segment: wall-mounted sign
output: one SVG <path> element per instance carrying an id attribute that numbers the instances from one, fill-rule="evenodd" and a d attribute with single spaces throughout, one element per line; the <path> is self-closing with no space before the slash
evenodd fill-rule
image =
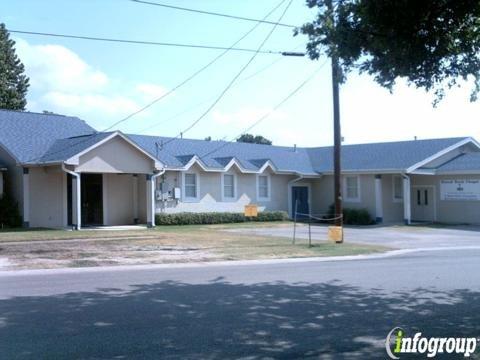
<path id="1" fill-rule="evenodd" d="M 449 180 L 440 180 L 440 196 L 441 200 L 464 201 L 480 201 L 480 179 L 453 179 Z"/>

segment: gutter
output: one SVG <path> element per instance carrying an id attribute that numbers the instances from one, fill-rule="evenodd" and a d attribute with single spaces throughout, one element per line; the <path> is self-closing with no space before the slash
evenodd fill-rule
<path id="1" fill-rule="evenodd" d="M 81 189 L 80 178 L 80 174 L 73 171 L 69 170 L 66 168 L 64 163 L 61 164 L 63 171 L 75 177 L 76 179 L 76 193 L 77 199 L 76 208 L 76 230 L 80 230 L 81 228 Z"/>

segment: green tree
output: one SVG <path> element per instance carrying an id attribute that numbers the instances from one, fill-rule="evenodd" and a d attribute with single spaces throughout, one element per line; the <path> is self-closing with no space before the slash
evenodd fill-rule
<path id="1" fill-rule="evenodd" d="M 5 24 L 0 23 L 0 108 L 15 110 L 25 110 L 26 102 L 26 96 L 29 85 L 29 79 L 24 73 L 24 66 L 17 56 L 14 48 L 15 42 L 9 38 L 9 34 L 5 27 Z"/>
<path id="2" fill-rule="evenodd" d="M 272 145 L 272 141 L 269 140 L 264 137 L 259 135 L 255 136 L 251 134 L 242 134 L 237 140 L 237 142 L 250 143 L 261 144 L 268 145 Z"/>
<path id="3" fill-rule="evenodd" d="M 296 34 L 300 33 L 308 35 L 307 53 L 311 59 L 318 59 L 323 51 L 330 57 L 334 51 L 339 58 L 343 82 L 347 73 L 354 68 L 373 76 L 376 82 L 391 91 L 397 78 L 405 78 L 409 84 L 435 93 L 435 104 L 445 95 L 445 90 L 457 85 L 459 80 L 473 80 L 474 85 L 469 99 L 474 102 L 480 89 L 480 1 L 468 0 L 400 0 L 390 1 L 368 0 L 334 0 L 331 13 L 328 9 L 328 0 L 307 0 L 307 5 L 311 8 L 318 7 L 318 13 L 315 19 L 296 30 Z"/>

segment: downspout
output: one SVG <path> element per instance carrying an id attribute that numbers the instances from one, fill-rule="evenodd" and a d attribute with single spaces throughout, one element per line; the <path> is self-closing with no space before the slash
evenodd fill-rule
<path id="1" fill-rule="evenodd" d="M 161 171 L 151 176 L 151 192 L 152 196 L 151 205 L 152 216 L 151 227 L 155 227 L 155 223 L 156 203 L 156 198 L 155 194 L 156 184 L 156 179 L 160 176 L 161 176 L 167 171 L 164 167 Z"/>
<path id="2" fill-rule="evenodd" d="M 75 177 L 76 179 L 75 184 L 76 182 L 76 194 L 77 198 L 76 205 L 76 229 L 79 230 L 81 229 L 81 189 L 80 178 L 80 174 L 73 171 L 69 170 L 66 168 L 64 163 L 62 163 L 62 170 L 67 173 Z"/>

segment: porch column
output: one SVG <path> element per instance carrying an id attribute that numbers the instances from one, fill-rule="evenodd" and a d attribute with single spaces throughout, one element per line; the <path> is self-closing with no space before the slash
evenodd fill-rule
<path id="1" fill-rule="evenodd" d="M 155 197 L 154 186 L 154 180 L 153 175 L 149 174 L 147 174 L 146 179 L 147 179 L 146 190 L 146 195 L 147 217 L 147 227 L 151 228 L 155 226 L 155 202 L 154 195 Z"/>
<path id="2" fill-rule="evenodd" d="M 381 175 L 375 175 L 375 195 L 376 217 L 376 223 L 382 223 L 383 221 L 383 208 L 382 187 L 382 179 Z"/>
<path id="3" fill-rule="evenodd" d="M 138 216 L 138 176 L 137 174 L 133 174 L 133 210 L 134 224 L 138 224 L 139 221 Z"/>
<path id="4" fill-rule="evenodd" d="M 411 223 L 411 184 L 410 177 L 407 175 L 403 175 L 403 193 L 404 215 L 404 221 L 407 226 Z"/>
<path id="5" fill-rule="evenodd" d="M 81 177 L 79 173 L 78 176 L 73 176 L 72 179 L 72 221 L 73 225 L 76 230 L 80 230 L 81 228 Z"/>
<path id="6" fill-rule="evenodd" d="M 30 185 L 29 172 L 29 168 L 23 168 L 23 225 L 24 229 L 29 227 L 30 219 Z"/>

